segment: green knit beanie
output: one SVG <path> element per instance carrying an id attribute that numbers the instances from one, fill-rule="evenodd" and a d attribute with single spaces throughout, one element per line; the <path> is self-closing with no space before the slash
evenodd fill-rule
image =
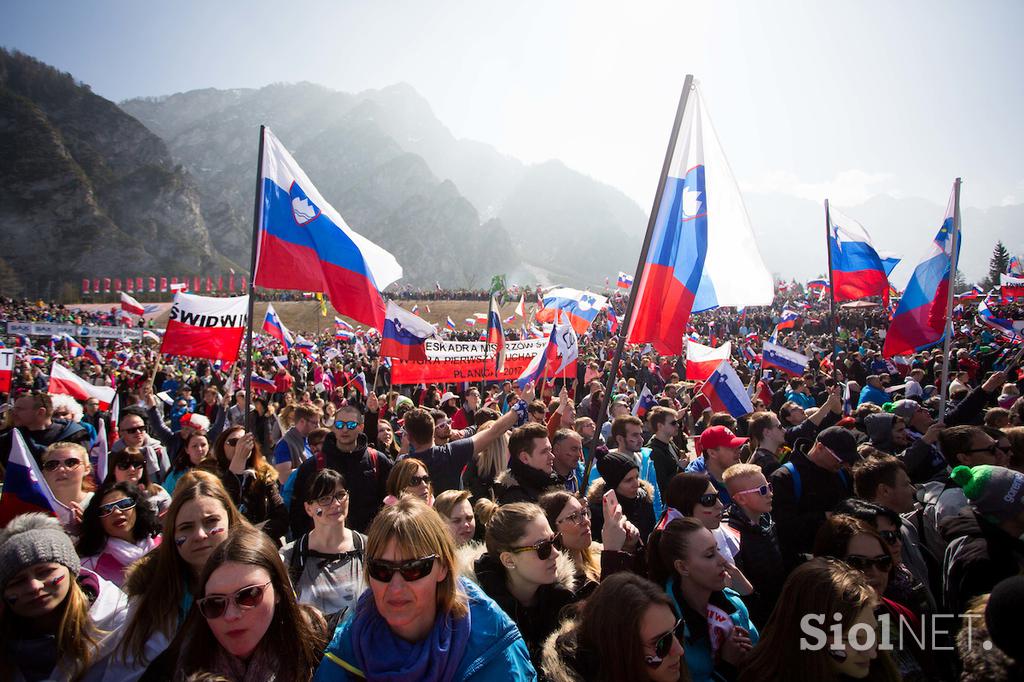
<path id="1" fill-rule="evenodd" d="M 1002 467 L 991 465 L 980 465 L 973 468 L 961 465 L 953 469 L 951 477 L 963 490 L 965 495 L 979 512 L 1000 521 L 1016 518 L 1024 511 L 1022 500 L 1024 496 L 1024 474 Z"/>

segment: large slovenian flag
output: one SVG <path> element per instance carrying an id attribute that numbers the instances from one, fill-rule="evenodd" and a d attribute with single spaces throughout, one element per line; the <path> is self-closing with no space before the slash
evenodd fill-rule
<path id="1" fill-rule="evenodd" d="M 496 368 L 498 372 L 502 372 L 504 368 L 505 358 L 505 341 L 503 328 L 497 303 L 492 295 L 486 334 L 486 343 L 495 345 Z"/>
<path id="2" fill-rule="evenodd" d="M 700 392 L 708 398 L 712 408 L 716 412 L 727 412 L 735 418 L 740 418 L 754 411 L 753 405 L 745 387 L 728 360 L 723 360 L 701 387 Z"/>
<path id="3" fill-rule="evenodd" d="M 164 354 L 233 362 L 237 360 L 241 340 L 247 324 L 248 296 L 222 298 L 208 297 L 178 292 L 174 298 L 160 350 Z"/>
<path id="4" fill-rule="evenodd" d="M 915 269 L 904 291 L 889 327 L 883 347 L 883 357 L 911 354 L 935 345 L 943 340 L 947 324 L 947 302 L 950 284 L 950 273 L 955 271 L 955 265 L 958 261 L 960 239 L 957 238 L 957 254 L 952 253 L 956 188 L 954 184 L 943 222 L 927 252 Z"/>
<path id="5" fill-rule="evenodd" d="M 262 328 L 265 332 L 282 343 L 286 351 L 290 350 L 294 342 L 293 338 L 291 334 L 279 317 L 272 304 L 268 303 L 265 317 Z"/>
<path id="6" fill-rule="evenodd" d="M 551 289 L 543 295 L 543 307 L 534 314 L 537 321 L 545 323 L 553 323 L 557 311 L 561 311 L 568 315 L 568 319 L 577 334 L 585 333 L 598 314 L 607 304 L 607 298 L 589 291 L 561 287 Z"/>
<path id="7" fill-rule="evenodd" d="M 72 510 L 58 501 L 47 484 L 34 458 L 30 453 L 18 429 L 12 429 L 12 446 L 6 470 L 2 493 L 0 497 L 0 527 L 4 527 L 15 517 L 23 513 L 38 512 L 56 516 L 64 525 L 72 521 Z"/>
<path id="8" fill-rule="evenodd" d="M 86 381 L 58 362 L 54 362 L 51 371 L 48 392 L 52 394 L 64 394 L 69 395 L 80 401 L 84 401 L 90 398 L 96 398 L 99 402 L 99 409 L 104 411 L 110 409 L 116 395 L 115 388 L 94 385 Z"/>
<path id="9" fill-rule="evenodd" d="M 731 342 L 727 342 L 716 348 L 704 345 L 690 339 L 686 344 L 686 380 L 691 381 L 699 381 L 707 379 L 723 361 L 731 356 Z"/>
<path id="10" fill-rule="evenodd" d="M 763 366 L 774 367 L 792 376 L 800 376 L 806 371 L 809 361 L 807 356 L 770 342 L 765 342 L 762 347 L 761 357 Z"/>
<path id="11" fill-rule="evenodd" d="M 682 351 L 684 330 L 691 313 L 723 306 L 769 305 L 774 295 L 771 275 L 765 267 L 755 241 L 746 209 L 705 107 L 699 84 L 695 79 L 684 110 L 662 195 L 658 200 L 649 251 L 635 290 L 636 301 L 627 336 L 629 343 L 651 343 L 662 355 L 679 355 Z"/>
<path id="12" fill-rule="evenodd" d="M 869 234 L 861 224 L 829 206 L 827 210 L 829 218 L 830 262 L 831 274 L 834 290 L 834 301 L 839 302 L 857 300 L 872 296 L 881 296 L 887 305 L 889 294 L 887 272 L 885 264 L 872 244 Z M 900 261 L 896 258 L 892 268 Z"/>
<path id="13" fill-rule="evenodd" d="M 382 356 L 411 360 L 427 361 L 425 341 L 436 335 L 436 328 L 428 322 L 406 310 L 393 301 L 388 301 L 385 315 L 380 351 Z"/>
<path id="14" fill-rule="evenodd" d="M 131 296 L 124 292 L 120 293 L 121 311 L 134 315 L 140 316 L 146 314 L 146 308 Z"/>
<path id="15" fill-rule="evenodd" d="M 402 269 L 392 254 L 352 230 L 337 211 L 326 201 L 286 149 L 269 129 L 264 128 L 264 143 L 259 224 L 260 231 L 253 285 L 326 293 L 335 309 L 340 313 L 378 329 L 383 327 L 386 307 L 380 291 L 402 276 Z"/>

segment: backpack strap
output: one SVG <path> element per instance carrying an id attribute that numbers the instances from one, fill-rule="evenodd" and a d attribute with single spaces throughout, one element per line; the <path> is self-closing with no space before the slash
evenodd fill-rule
<path id="1" fill-rule="evenodd" d="M 378 452 L 373 448 L 367 446 L 367 452 L 371 459 L 372 466 L 374 471 L 375 478 L 379 480 L 379 475 L 380 473 L 378 463 Z"/>
<path id="2" fill-rule="evenodd" d="M 305 562 L 308 552 L 308 533 L 302 536 L 296 543 L 293 550 L 289 564 L 288 571 L 292 586 L 298 585 L 300 579 L 304 569 Z"/>
<path id="3" fill-rule="evenodd" d="M 781 466 L 790 472 L 793 480 L 793 483 L 795 499 L 798 504 L 802 496 L 802 485 L 801 476 L 799 472 L 792 461 L 787 461 Z"/>

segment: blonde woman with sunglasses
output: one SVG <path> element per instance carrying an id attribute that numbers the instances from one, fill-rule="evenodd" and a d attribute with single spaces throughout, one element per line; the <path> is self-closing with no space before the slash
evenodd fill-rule
<path id="1" fill-rule="evenodd" d="M 94 486 L 89 475 L 92 470 L 86 449 L 79 444 L 68 442 L 58 442 L 49 446 L 40 458 L 40 466 L 44 478 L 59 503 L 71 510 L 72 514 L 70 522 L 65 525 L 65 530 L 74 539 L 78 538 L 83 512 L 92 499 Z"/>
<path id="2" fill-rule="evenodd" d="M 352 615 L 340 624 L 313 679 L 317 682 L 363 679 L 396 679 L 481 682 L 537 679 L 521 635 L 510 618 L 472 582 L 459 577 L 453 540 L 439 514 L 415 497 L 406 496 L 379 513 L 368 531 L 366 568 L 371 588 L 362 595 Z"/>

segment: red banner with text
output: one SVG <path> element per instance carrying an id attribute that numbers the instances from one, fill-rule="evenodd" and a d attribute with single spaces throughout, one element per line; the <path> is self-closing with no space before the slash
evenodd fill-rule
<path id="1" fill-rule="evenodd" d="M 506 340 L 505 345 L 506 353 L 503 372 L 496 372 L 495 345 L 491 344 L 484 361 L 485 342 L 465 342 L 430 339 L 425 342 L 428 361 L 392 360 L 392 384 L 409 384 L 451 382 L 478 382 L 483 378 L 489 381 L 517 380 L 533 358 L 544 349 L 548 342 L 548 338 L 521 340 Z M 557 377 L 546 378 L 576 378 L 576 363 L 573 362 Z M 482 376 L 486 366 L 486 377 Z"/>

